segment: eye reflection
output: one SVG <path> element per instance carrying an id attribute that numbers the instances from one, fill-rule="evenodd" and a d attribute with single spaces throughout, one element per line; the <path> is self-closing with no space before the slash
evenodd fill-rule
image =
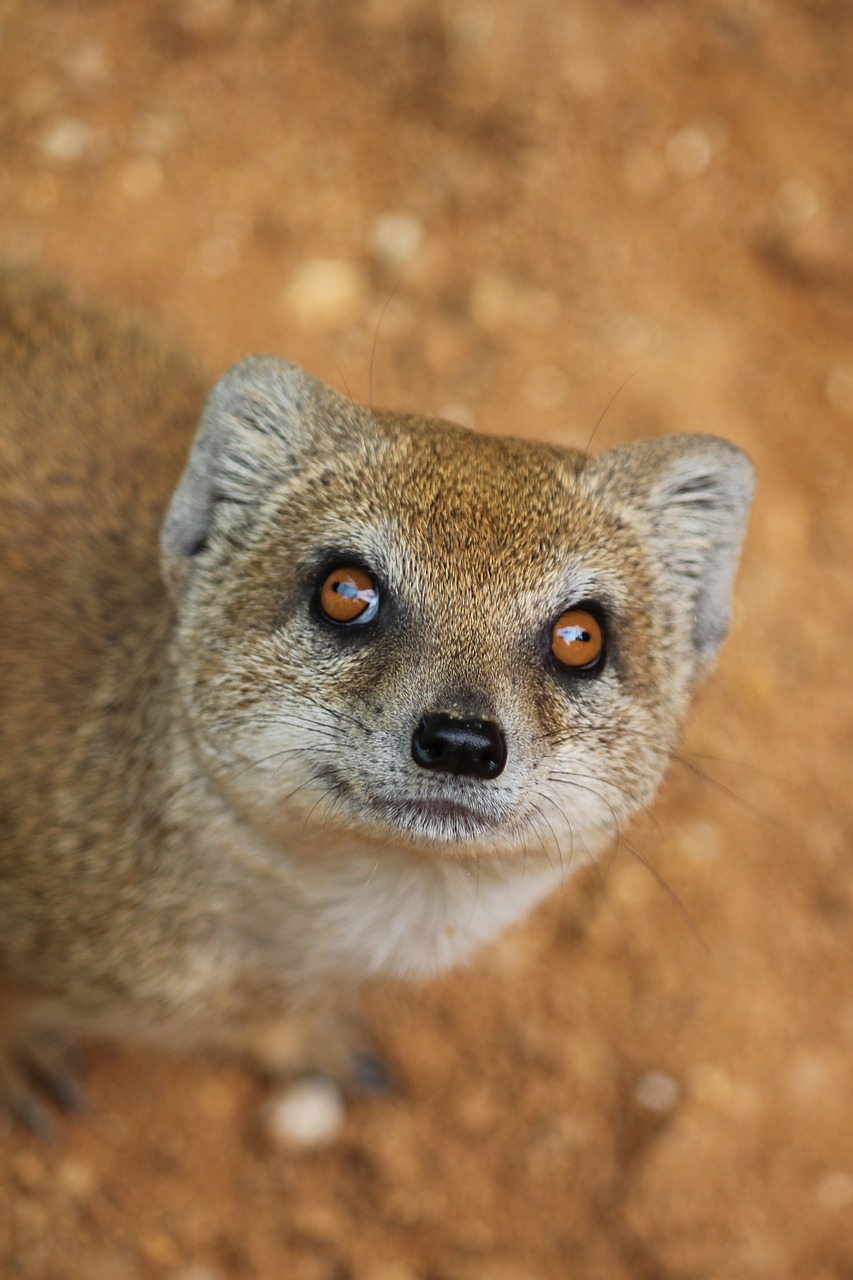
<path id="1" fill-rule="evenodd" d="M 592 668 L 600 659 L 603 652 L 603 635 L 601 626 L 597 618 L 590 612 L 578 609 L 567 611 L 558 618 L 552 629 L 551 642 L 551 650 L 554 657 L 566 668 L 578 670 Z"/>
<path id="2" fill-rule="evenodd" d="M 342 625 L 353 624 L 363 624 L 372 620 L 378 610 L 379 600 L 379 591 L 370 575 L 363 570 L 343 565 L 329 573 L 322 584 L 319 597 L 319 604 L 322 611 L 330 620 Z"/>

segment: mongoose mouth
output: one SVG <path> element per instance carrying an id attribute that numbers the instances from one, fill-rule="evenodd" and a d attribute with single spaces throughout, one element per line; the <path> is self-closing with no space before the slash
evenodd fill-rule
<path id="1" fill-rule="evenodd" d="M 496 832 L 511 826 L 514 808 L 508 795 L 489 797 L 488 807 L 467 803 L 451 794 L 408 794 L 404 791 L 362 786 L 357 791 L 349 780 L 327 767 L 321 775 L 359 825 L 365 823 L 372 828 L 380 827 L 384 835 L 399 839 L 408 844 L 439 846 L 469 846 L 494 836 Z"/>
<path id="2" fill-rule="evenodd" d="M 407 799 L 396 797 L 388 800 L 379 800 L 375 805 L 385 823 L 395 829 L 408 840 L 447 844 L 469 844 L 492 833 L 501 824 L 498 815 L 488 814 L 445 797 Z"/>

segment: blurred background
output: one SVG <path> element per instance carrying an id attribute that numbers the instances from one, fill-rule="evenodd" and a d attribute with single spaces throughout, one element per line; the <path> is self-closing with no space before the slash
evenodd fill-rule
<path id="1" fill-rule="evenodd" d="M 280 352 L 358 398 L 382 405 L 442 414 L 478 428 L 585 446 L 603 413 L 593 447 L 683 430 L 719 432 L 748 449 L 760 482 L 730 640 L 689 721 L 682 750 L 654 813 L 627 832 L 599 869 L 574 878 L 533 918 L 463 972 L 421 988 L 371 992 L 365 1011 L 402 1088 L 394 1099 L 354 1105 L 336 1142 L 324 1149 L 268 1148 L 252 1135 L 260 1088 L 238 1070 L 121 1048 L 91 1052 L 92 1119 L 65 1124 L 55 1149 L 18 1134 L 0 1136 L 0 1274 L 30 1280 L 722 1280 L 848 1280 L 853 1272 L 853 874 L 850 856 L 853 375 L 853 8 L 844 0 L 321 0 L 0 0 L 0 258 L 60 274 L 87 292 L 154 315 L 215 374 L 248 351 Z"/>

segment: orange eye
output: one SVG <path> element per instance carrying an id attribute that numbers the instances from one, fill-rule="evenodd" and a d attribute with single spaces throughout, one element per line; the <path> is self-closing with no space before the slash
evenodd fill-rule
<path id="1" fill-rule="evenodd" d="M 575 670 L 592 667 L 599 659 L 603 651 L 603 637 L 601 625 L 595 616 L 584 609 L 568 610 L 559 617 L 552 630 L 551 649 L 554 656 L 563 666 Z"/>
<path id="2" fill-rule="evenodd" d="M 339 624 L 364 623 L 371 621 L 376 614 L 379 603 L 379 592 L 373 580 L 365 571 L 350 566 L 333 569 L 324 580 L 320 590 L 319 603 L 323 613 L 332 621 Z"/>

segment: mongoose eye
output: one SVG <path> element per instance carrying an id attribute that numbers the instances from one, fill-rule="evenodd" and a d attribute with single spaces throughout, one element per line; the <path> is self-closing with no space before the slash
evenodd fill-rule
<path id="1" fill-rule="evenodd" d="M 551 652 L 560 664 L 567 668 L 575 670 L 590 670 L 598 664 L 603 656 L 604 642 L 602 627 L 595 615 L 583 609 L 572 609 L 560 615 L 551 631 Z"/>
<path id="2" fill-rule="evenodd" d="M 332 622 L 342 625 L 356 624 L 360 625 L 371 621 L 376 615 L 379 604 L 379 590 L 370 575 L 363 570 L 351 567 L 341 567 L 333 570 L 326 576 L 320 588 L 319 605 L 322 612 Z"/>

